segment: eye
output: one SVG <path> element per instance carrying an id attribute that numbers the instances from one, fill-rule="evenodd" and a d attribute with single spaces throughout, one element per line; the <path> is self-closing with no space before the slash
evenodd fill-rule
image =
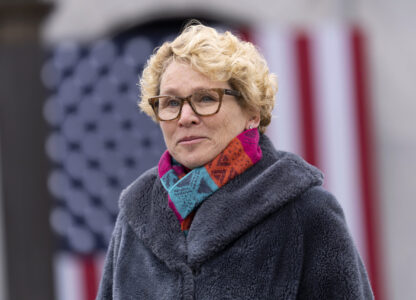
<path id="1" fill-rule="evenodd" d="M 203 95 L 201 96 L 199 101 L 202 102 L 214 102 L 218 100 L 214 99 L 216 98 L 210 95 Z"/>
<path id="2" fill-rule="evenodd" d="M 165 97 L 160 99 L 160 106 L 162 109 L 165 108 L 172 108 L 179 107 L 181 103 L 180 100 L 174 97 Z"/>
<path id="3" fill-rule="evenodd" d="M 203 90 L 196 92 L 193 97 L 193 98 L 196 103 L 203 104 L 211 104 L 219 101 L 218 98 L 218 94 L 217 96 L 214 92 Z"/>
<path id="4" fill-rule="evenodd" d="M 180 101 L 178 99 L 172 98 L 170 99 L 168 99 L 167 104 L 168 107 L 175 107 L 180 106 Z"/>

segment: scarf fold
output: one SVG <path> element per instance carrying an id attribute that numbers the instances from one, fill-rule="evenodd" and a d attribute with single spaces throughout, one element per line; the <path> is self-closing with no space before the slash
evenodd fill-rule
<path id="1" fill-rule="evenodd" d="M 189 171 L 173 159 L 167 149 L 163 154 L 158 165 L 158 173 L 163 186 L 168 193 L 168 199 L 169 207 L 173 210 L 181 225 L 181 229 L 186 234 L 189 229 L 197 207 L 208 197 L 233 178 L 242 173 L 259 161 L 262 157 L 262 153 L 259 144 L 259 133 L 256 127 L 245 131 L 235 137 L 221 153 L 205 165 Z"/>

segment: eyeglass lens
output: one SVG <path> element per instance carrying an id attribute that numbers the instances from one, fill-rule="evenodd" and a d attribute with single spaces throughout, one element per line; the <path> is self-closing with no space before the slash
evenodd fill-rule
<path id="1" fill-rule="evenodd" d="M 198 90 L 188 98 L 192 107 L 198 115 L 207 115 L 214 114 L 218 109 L 219 105 L 221 101 L 221 96 L 218 91 L 212 90 Z M 186 98 L 182 98 L 171 96 L 162 96 L 157 100 L 159 101 L 158 110 L 158 114 L 160 119 L 166 120 L 175 119 L 179 114 L 182 106 L 182 102 L 186 100 Z"/>

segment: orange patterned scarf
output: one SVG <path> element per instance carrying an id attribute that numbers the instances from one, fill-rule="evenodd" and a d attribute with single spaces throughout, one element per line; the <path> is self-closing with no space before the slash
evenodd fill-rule
<path id="1" fill-rule="evenodd" d="M 259 133 L 256 127 L 243 132 L 233 139 L 223 151 L 210 162 L 203 166 L 193 169 L 187 173 L 185 168 L 181 165 L 176 163 L 167 150 L 163 155 L 159 162 L 158 168 L 159 174 L 162 184 L 167 191 L 169 204 L 177 217 L 181 225 L 181 229 L 186 234 L 190 227 L 197 207 L 209 196 L 229 181 L 249 168 L 260 160 L 262 156 L 261 150 L 258 144 L 259 140 Z"/>

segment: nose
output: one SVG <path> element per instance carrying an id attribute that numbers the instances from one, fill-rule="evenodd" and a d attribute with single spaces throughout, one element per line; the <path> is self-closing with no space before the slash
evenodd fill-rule
<path id="1" fill-rule="evenodd" d="M 180 126 L 187 127 L 193 124 L 197 124 L 200 122 L 200 118 L 199 117 L 193 110 L 189 103 L 190 102 L 185 101 L 184 105 L 183 103 L 181 114 L 180 117 L 178 121 L 178 125 Z"/>

